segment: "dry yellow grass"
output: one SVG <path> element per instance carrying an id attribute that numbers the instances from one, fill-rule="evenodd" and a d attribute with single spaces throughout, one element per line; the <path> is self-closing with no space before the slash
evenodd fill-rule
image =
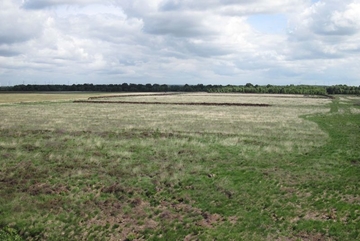
<path id="1" fill-rule="evenodd" d="M 328 99 L 302 98 L 296 98 L 284 96 L 251 95 L 187 94 L 182 95 L 123 97 L 147 101 L 160 100 L 170 102 L 182 101 L 195 102 L 208 102 L 213 101 L 247 103 L 270 103 L 274 106 L 268 107 L 224 106 L 194 106 L 160 105 L 107 104 L 75 103 L 66 102 L 50 103 L 40 103 L 0 106 L 0 111 L 2 115 L 1 129 L 16 128 L 40 130 L 92 131 L 99 132 L 129 130 L 157 130 L 164 132 L 211 134 L 216 133 L 230 135 L 228 139 L 221 137 L 221 141 L 227 145 L 237 145 L 242 142 L 250 142 L 254 141 L 259 143 L 258 147 L 267 152 L 273 152 L 291 151 L 295 148 L 303 150 L 324 144 L 326 136 L 315 123 L 300 118 L 301 115 L 329 112 Z M 80 98 L 82 95 L 73 97 Z"/>
<path id="2" fill-rule="evenodd" d="M 303 95 L 286 95 L 252 94 L 225 94 L 203 93 L 184 93 L 186 94 L 165 95 L 129 96 L 121 97 L 120 94 L 118 98 L 116 97 L 98 99 L 98 101 L 123 101 L 146 102 L 160 102 L 164 103 L 168 102 L 177 103 L 190 103 L 188 102 L 197 103 L 238 103 L 261 104 L 266 104 L 282 106 L 316 106 L 330 103 L 331 101 L 325 98 L 317 98 L 307 97 Z"/>
<path id="3" fill-rule="evenodd" d="M 52 93 L 48 92 L 40 93 L 42 92 L 36 93 L 6 93 L 2 92 L 4 93 L 0 93 L 0 104 L 21 103 L 33 102 L 56 101 L 66 101 L 71 100 L 86 99 L 90 97 L 90 96 L 107 95 L 111 95 L 107 93 L 100 93 L 78 92 L 67 92 L 69 93 L 61 92 L 54 92 Z"/>

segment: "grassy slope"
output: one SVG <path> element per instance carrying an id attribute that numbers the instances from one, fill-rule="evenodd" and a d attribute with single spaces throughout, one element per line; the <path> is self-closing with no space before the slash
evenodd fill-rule
<path id="1" fill-rule="evenodd" d="M 178 240 L 198 238 L 204 240 L 215 238 L 222 240 L 289 240 L 306 239 L 355 240 L 360 238 L 360 212 L 360 193 L 358 187 L 360 176 L 360 159 L 359 140 L 360 114 L 350 114 L 351 103 L 336 100 L 330 105 L 331 113 L 302 117 L 315 122 L 331 137 L 325 145 L 306 152 L 262 152 L 252 146 L 262 145 L 259 140 L 244 141 L 236 145 L 226 145 L 221 140 L 226 138 L 218 134 L 173 134 L 150 130 L 111 132 L 37 131 L 10 129 L 0 131 L 0 154 L 1 158 L 0 167 L 0 226 L 13 226 L 26 239 L 60 240 L 77 239 L 90 240 L 129 239 Z"/>

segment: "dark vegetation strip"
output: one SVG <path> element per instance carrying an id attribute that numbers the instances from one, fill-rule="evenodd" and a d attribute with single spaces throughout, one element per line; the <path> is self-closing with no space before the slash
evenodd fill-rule
<path id="1" fill-rule="evenodd" d="M 145 84 L 147 85 L 139 84 L 129 84 L 125 83 L 119 84 L 109 84 L 97 85 L 84 83 L 86 84 L 60 85 L 24 85 L 6 86 L 0 87 L 0 91 L 24 91 L 28 92 L 39 91 L 84 91 L 107 92 L 202 92 L 225 93 L 258 93 L 281 94 L 297 94 L 320 95 L 345 94 L 360 95 L 360 86 L 335 85 L 331 86 L 298 85 L 287 85 L 283 86 L 271 85 L 260 85 L 248 83 L 244 85 L 205 85 L 201 84 L 193 85 L 173 85 Z"/>
<path id="2" fill-rule="evenodd" d="M 48 130 L 44 129 L 20 131 L 15 129 L 5 129 L 1 131 L 1 136 L 6 137 L 10 137 L 15 136 L 19 138 L 28 136 L 29 135 L 36 135 L 41 136 L 49 139 L 55 135 L 66 135 L 74 137 L 77 137 L 85 135 L 90 135 L 104 138 L 109 137 L 119 139 L 145 138 L 189 138 L 189 135 L 195 135 L 202 136 L 206 135 L 210 136 L 229 137 L 238 137 L 239 135 L 235 133 L 208 132 L 194 131 L 177 131 L 167 132 L 156 130 L 133 129 L 129 130 L 122 130 L 118 132 L 106 131 L 100 131 L 102 132 L 88 130 L 78 131 L 69 131 L 64 129 Z M 0 151 L 2 148 L 0 145 Z"/>
<path id="3" fill-rule="evenodd" d="M 77 100 L 73 102 L 76 103 L 92 103 L 103 104 L 107 103 L 116 104 L 146 104 L 165 105 L 190 105 L 209 106 L 244 106 L 263 107 L 269 107 L 272 105 L 266 104 L 262 104 L 242 103 L 221 103 L 201 102 L 197 103 L 193 102 L 184 103 L 176 102 L 143 102 L 123 101 L 101 101 L 81 100 Z"/>

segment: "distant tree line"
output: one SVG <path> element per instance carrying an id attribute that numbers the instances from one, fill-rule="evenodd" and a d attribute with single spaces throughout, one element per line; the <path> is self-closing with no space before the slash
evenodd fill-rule
<path id="1" fill-rule="evenodd" d="M 260 93 L 283 94 L 294 94 L 317 95 L 340 94 L 360 95 L 360 87 L 343 85 L 325 86 L 301 85 L 288 85 L 284 86 L 274 85 L 270 85 L 262 86 L 249 83 L 245 85 L 228 85 L 224 86 L 220 85 L 205 85 L 201 84 L 195 85 L 187 85 L 189 84 L 181 85 L 137 84 L 131 84 L 123 83 L 121 84 L 108 84 L 104 85 L 84 84 L 62 85 L 17 85 L 9 87 L 0 87 L 0 91 L 17 91 L 26 92 L 31 91 L 35 92 L 38 91 L 83 91 L 106 92 L 200 92 L 198 91 L 216 93 Z"/>
<path id="2" fill-rule="evenodd" d="M 327 88 L 328 87 L 322 86 L 299 85 L 296 86 L 294 85 L 281 86 L 269 85 L 264 86 L 254 85 L 250 83 L 245 84 L 247 85 L 241 86 L 232 86 L 234 85 L 223 86 L 219 88 L 213 88 L 208 92 L 213 92 L 236 93 L 258 93 L 281 94 L 296 94 L 317 95 L 328 95 Z"/>

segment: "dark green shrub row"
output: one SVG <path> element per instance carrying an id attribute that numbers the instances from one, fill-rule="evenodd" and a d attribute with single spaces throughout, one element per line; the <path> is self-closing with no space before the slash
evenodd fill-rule
<path id="1" fill-rule="evenodd" d="M 181 85 L 137 84 L 131 84 L 123 83 L 121 84 L 108 84 L 98 85 L 90 84 L 56 85 L 17 85 L 9 87 L 0 87 L 0 91 L 77 91 L 88 91 L 111 92 L 168 92 L 166 91 L 175 92 L 194 92 L 203 91 L 215 93 L 262 93 L 285 94 L 296 94 L 317 95 L 340 94 L 360 95 L 360 87 L 343 85 L 325 86 L 301 85 L 288 85 L 284 86 L 276 85 L 255 85 L 248 83 L 245 85 L 228 85 L 224 86 L 220 85 L 205 85 L 201 84 L 195 85 Z"/>

